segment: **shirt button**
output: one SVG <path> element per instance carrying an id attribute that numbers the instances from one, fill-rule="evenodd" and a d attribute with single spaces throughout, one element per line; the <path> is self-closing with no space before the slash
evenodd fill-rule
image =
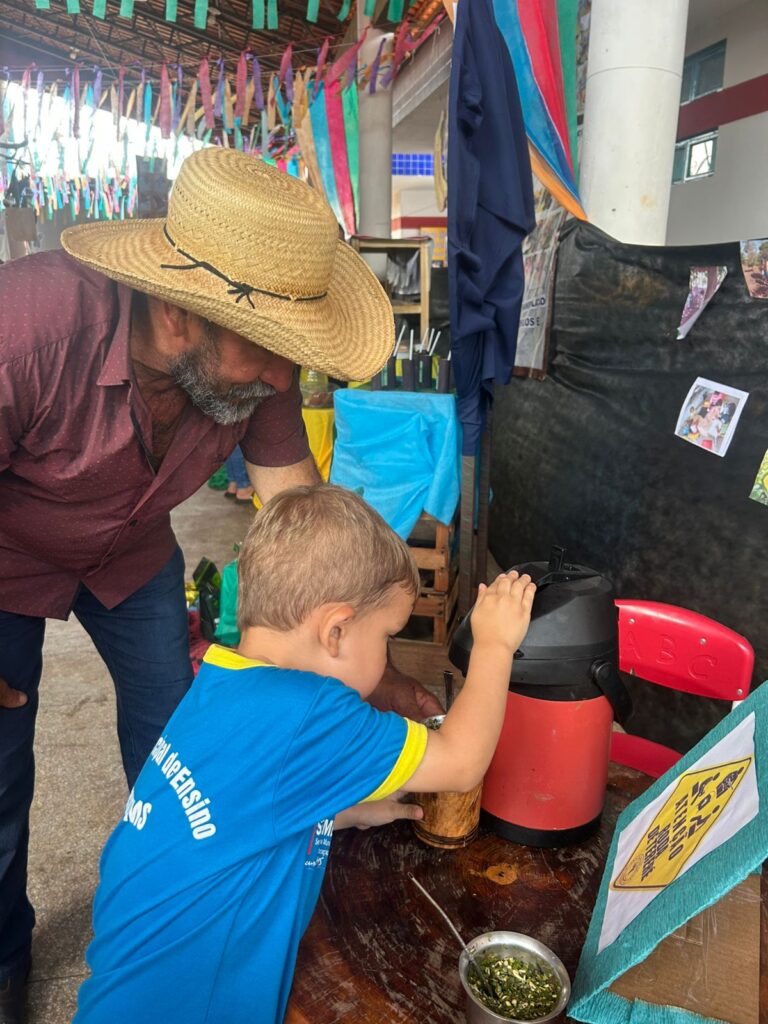
<path id="1" fill-rule="evenodd" d="M 138 524 L 138 520 L 137 518 L 133 518 L 129 520 L 128 525 L 132 527 Z"/>

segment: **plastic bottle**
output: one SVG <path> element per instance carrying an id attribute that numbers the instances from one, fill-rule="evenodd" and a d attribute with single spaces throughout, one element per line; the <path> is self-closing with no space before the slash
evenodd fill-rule
<path id="1" fill-rule="evenodd" d="M 300 375 L 300 387 L 304 406 L 314 408 L 327 408 L 333 405 L 332 393 L 327 375 L 319 371 L 302 368 Z"/>

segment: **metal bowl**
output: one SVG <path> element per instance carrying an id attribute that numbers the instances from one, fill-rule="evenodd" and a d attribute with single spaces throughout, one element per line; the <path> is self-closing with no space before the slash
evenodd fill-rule
<path id="1" fill-rule="evenodd" d="M 514 956 L 532 963 L 542 963 L 553 970 L 561 985 L 560 997 L 550 1013 L 526 1024 L 543 1024 L 554 1019 L 564 1011 L 570 997 L 571 986 L 568 974 L 560 959 L 546 945 L 531 937 L 517 932 L 495 931 L 480 935 L 468 943 L 471 952 L 479 958 L 486 953 L 492 952 L 502 956 Z M 501 1016 L 480 1002 L 470 988 L 466 978 L 470 964 L 466 951 L 462 951 L 459 960 L 459 976 L 467 997 L 466 1021 L 470 1024 L 509 1024 L 510 1018 Z"/>

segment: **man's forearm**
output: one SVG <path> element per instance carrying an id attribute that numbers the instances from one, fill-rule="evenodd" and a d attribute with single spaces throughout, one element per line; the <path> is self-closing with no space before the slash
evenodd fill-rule
<path id="1" fill-rule="evenodd" d="M 299 463 L 288 466 L 280 467 L 266 467 L 254 465 L 246 461 L 246 467 L 250 481 L 262 503 L 266 503 L 275 495 L 294 486 L 313 485 L 322 482 L 314 459 L 311 455 Z"/>

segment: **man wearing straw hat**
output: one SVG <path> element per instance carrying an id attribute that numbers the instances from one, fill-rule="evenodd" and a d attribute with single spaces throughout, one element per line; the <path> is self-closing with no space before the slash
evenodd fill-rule
<path id="1" fill-rule="evenodd" d="M 338 237 L 338 224 L 319 192 L 240 152 L 209 148 L 187 158 L 173 188 L 166 220 L 96 223 L 69 229 L 61 236 L 65 252 L 39 254 L 7 265 L 0 272 L 0 678 L 0 1024 L 21 1024 L 34 913 L 26 894 L 28 819 L 33 790 L 33 739 L 46 617 L 65 619 L 73 612 L 88 631 L 115 681 L 121 757 L 130 787 L 174 708 L 191 682 L 182 560 L 170 523 L 170 510 L 196 491 L 239 442 L 255 489 L 264 501 L 287 487 L 319 481 L 304 432 L 295 369 L 300 364 L 342 379 L 366 379 L 380 369 L 393 347 L 393 318 L 388 298 L 364 261 Z M 440 708 L 416 683 L 404 687 L 392 671 L 379 688 L 377 704 L 419 718 Z"/>

